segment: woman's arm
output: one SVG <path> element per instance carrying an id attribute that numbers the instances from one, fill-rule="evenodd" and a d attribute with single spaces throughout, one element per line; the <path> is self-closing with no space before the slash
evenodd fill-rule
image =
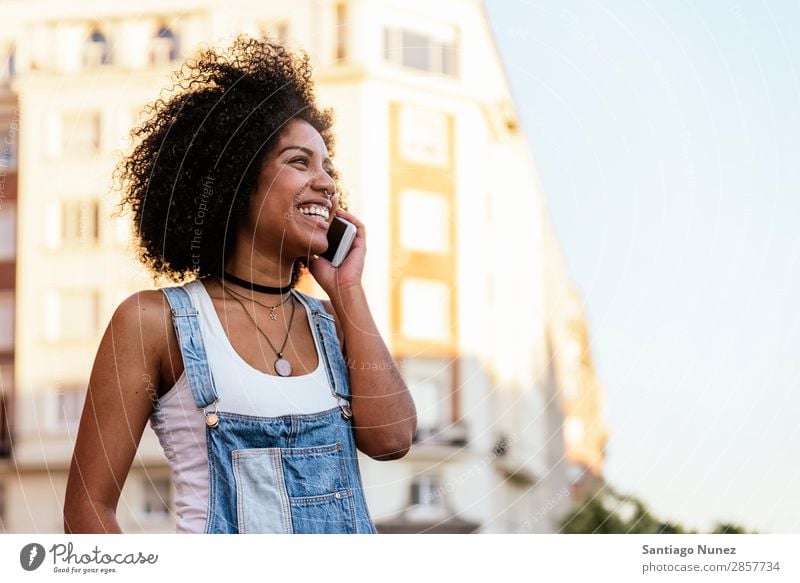
<path id="1" fill-rule="evenodd" d="M 413 400 L 374 322 L 361 282 L 366 250 L 366 230 L 364 224 L 350 213 L 337 208 L 337 214 L 356 225 L 357 233 L 347 257 L 339 267 L 335 268 L 326 259 L 314 257 L 309 266 L 311 273 L 328 295 L 340 326 L 350 377 L 354 432 L 358 448 L 370 457 L 380 460 L 392 460 L 402 458 L 410 449 L 417 422 Z"/>
<path id="2" fill-rule="evenodd" d="M 166 299 L 161 291 L 146 291 L 132 295 L 117 308 L 104 334 L 95 359 L 80 423 L 66 489 L 64 509 L 64 533 L 121 533 L 116 516 L 117 503 L 154 403 L 160 383 L 160 363 L 164 348 Z"/>
<path id="3" fill-rule="evenodd" d="M 363 289 L 360 285 L 347 288 L 334 297 L 333 308 L 346 343 L 346 358 L 350 379 L 354 432 L 357 445 L 360 450 L 374 459 L 385 461 L 402 458 L 410 449 L 417 424 L 415 407 L 411 396 L 372 317 Z"/>

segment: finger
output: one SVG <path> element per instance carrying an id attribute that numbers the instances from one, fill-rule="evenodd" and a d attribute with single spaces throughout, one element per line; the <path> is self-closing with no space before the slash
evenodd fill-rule
<path id="1" fill-rule="evenodd" d="M 341 209 L 337 209 L 337 214 L 348 220 L 354 224 L 358 228 L 364 228 L 364 224 L 354 215 L 348 212 Z"/>
<path id="2" fill-rule="evenodd" d="M 342 215 L 342 218 L 346 219 L 353 223 L 357 230 L 355 239 L 354 240 L 354 244 L 362 240 L 366 240 L 366 229 L 365 225 L 354 216 L 347 213 L 347 215 Z"/>

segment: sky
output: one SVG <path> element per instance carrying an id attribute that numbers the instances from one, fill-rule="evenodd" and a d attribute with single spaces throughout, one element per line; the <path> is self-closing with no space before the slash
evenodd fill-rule
<path id="1" fill-rule="evenodd" d="M 707 531 L 718 521 L 735 522 L 759 532 L 800 532 L 800 271 L 800 36 L 800 2 L 793 1 L 485 0 L 485 5 L 546 194 L 551 216 L 572 277 L 585 299 L 594 362 L 605 393 L 604 415 L 610 431 L 604 477 L 615 489 L 643 500 L 657 517 Z"/>

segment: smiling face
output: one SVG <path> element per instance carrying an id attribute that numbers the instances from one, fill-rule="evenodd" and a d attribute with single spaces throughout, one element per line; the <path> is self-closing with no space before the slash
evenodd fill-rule
<path id="1" fill-rule="evenodd" d="M 296 119 L 290 121 L 283 132 L 276 147 L 265 159 L 243 225 L 247 242 L 266 253 L 280 253 L 281 258 L 291 262 L 298 258 L 323 253 L 327 248 L 327 230 L 338 206 L 339 199 L 332 173 L 332 166 L 325 143 L 318 131 L 305 121 Z"/>

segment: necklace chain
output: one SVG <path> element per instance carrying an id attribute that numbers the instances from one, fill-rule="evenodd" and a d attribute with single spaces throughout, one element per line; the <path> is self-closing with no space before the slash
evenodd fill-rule
<path id="1" fill-rule="evenodd" d="M 269 315 L 271 320 L 277 320 L 276 309 L 287 302 L 291 297 L 291 293 L 288 294 L 286 298 L 279 303 L 273 306 L 267 305 L 263 303 L 256 300 L 252 297 L 248 297 L 233 290 L 229 288 L 222 283 L 222 287 L 228 292 L 237 296 L 241 298 L 249 300 L 270 310 L 270 314 Z"/>
<path id="2" fill-rule="evenodd" d="M 279 359 L 283 359 L 283 352 L 288 341 L 296 307 L 295 302 L 292 302 L 292 311 L 287 329 L 287 332 L 280 351 L 276 350 L 269 338 L 258 325 L 254 317 L 250 313 L 242 301 L 238 299 L 235 295 L 231 294 L 234 300 L 240 304 L 256 328 L 266 340 Z M 224 285 L 223 287 L 224 291 L 231 293 Z"/>

